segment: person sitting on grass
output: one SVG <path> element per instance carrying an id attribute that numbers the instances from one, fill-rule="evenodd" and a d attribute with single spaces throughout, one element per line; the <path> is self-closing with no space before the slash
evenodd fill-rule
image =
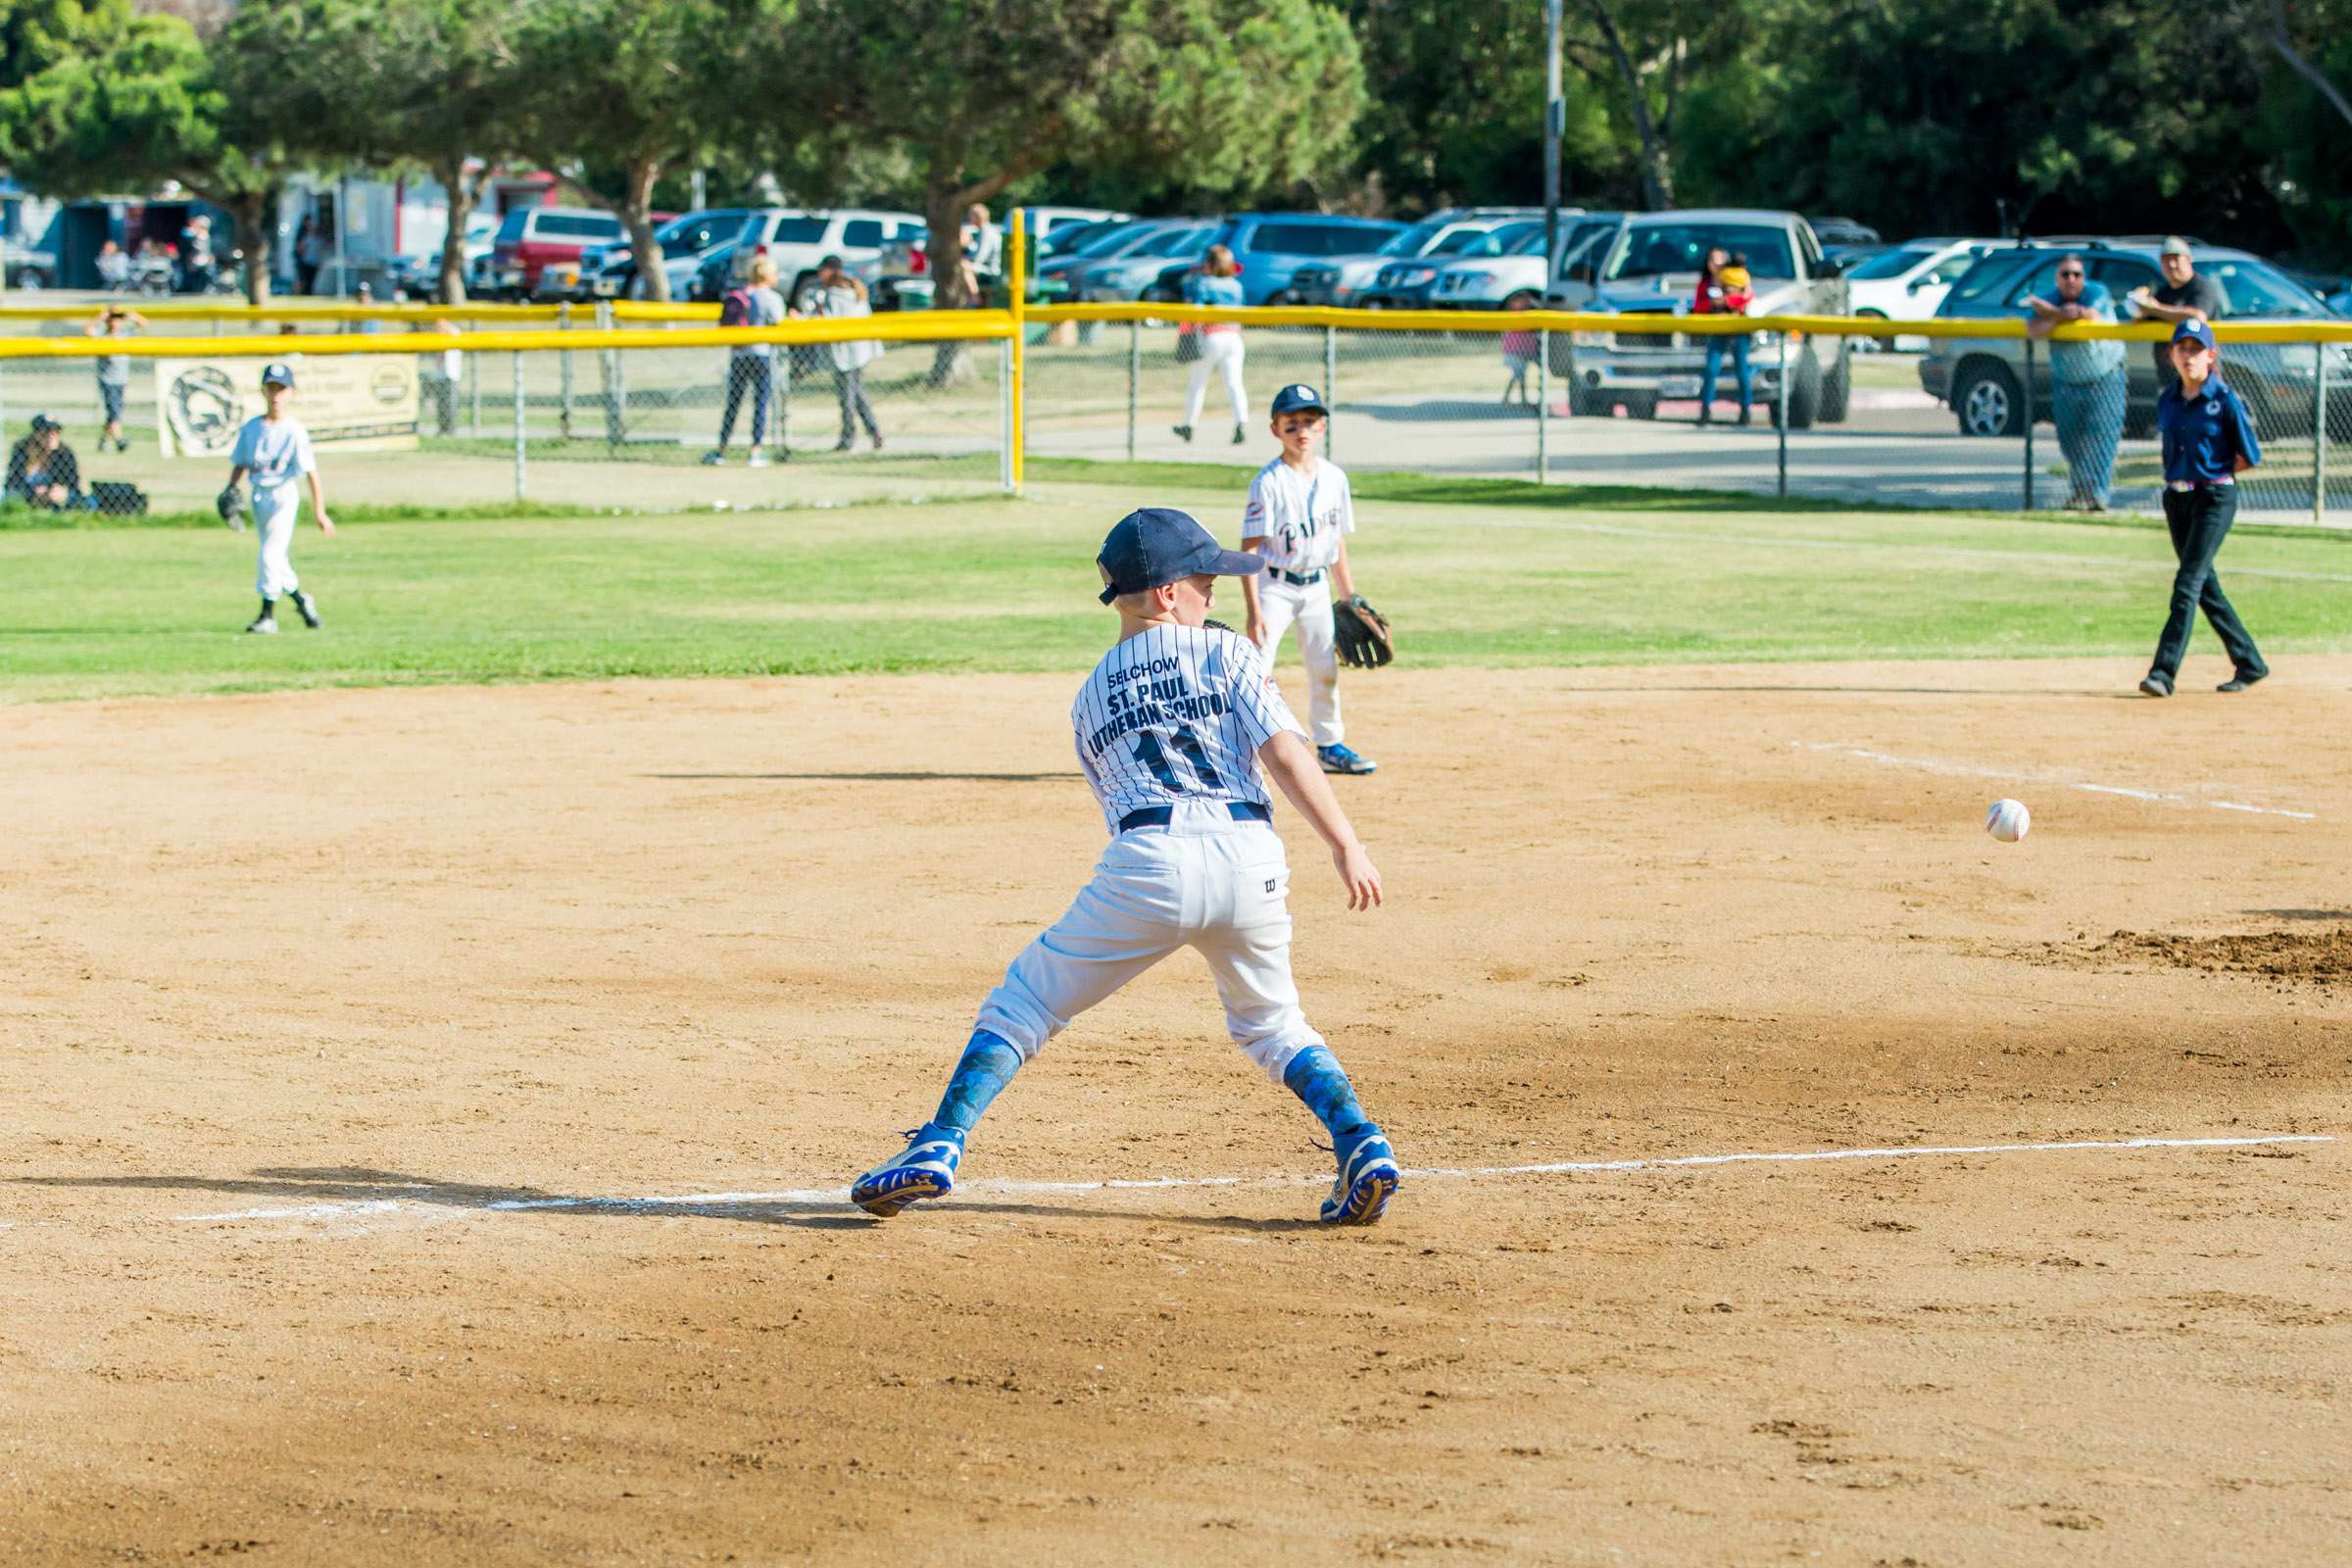
<path id="1" fill-rule="evenodd" d="M 79 509 L 87 504 L 82 496 L 78 461 L 73 449 L 63 443 L 62 425 L 44 412 L 33 416 L 29 434 L 16 443 L 9 456 L 4 490 L 9 500 L 42 510 Z"/>

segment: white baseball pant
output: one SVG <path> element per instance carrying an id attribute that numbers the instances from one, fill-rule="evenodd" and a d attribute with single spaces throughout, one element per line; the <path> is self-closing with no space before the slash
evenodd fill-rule
<path id="1" fill-rule="evenodd" d="M 1189 427 L 1197 423 L 1204 403 L 1208 378 L 1212 369 L 1221 374 L 1237 425 L 1247 425 L 1249 416 L 1248 400 L 1243 377 L 1244 352 L 1240 331 L 1204 332 L 1200 335 L 1201 354 L 1191 366 L 1183 424 Z"/>
<path id="2" fill-rule="evenodd" d="M 296 484 L 289 483 L 252 491 L 252 514 L 259 538 L 256 589 L 262 599 L 272 600 L 299 589 L 299 581 L 290 561 L 290 551 L 300 509 L 300 490 Z"/>
<path id="3" fill-rule="evenodd" d="M 1303 1017 L 1290 964 L 1292 922 L 1287 909 L 1289 872 L 1282 840 L 1269 824 L 1233 821 L 1222 801 L 1179 802 L 1169 826 L 1138 828 L 1115 836 L 1071 906 L 1017 956 L 980 1008 L 975 1027 L 998 1034 L 1028 1060 L 1076 1017 L 1181 947 L 1192 946 L 1207 960 L 1225 1009 L 1228 1032 L 1239 1048 L 1277 1084 L 1298 1053 L 1325 1044 Z"/>
<path id="4" fill-rule="evenodd" d="M 1269 573 L 1258 579 L 1258 596 L 1267 663 L 1271 669 L 1286 631 L 1296 622 L 1307 675 L 1309 722 L 1316 747 L 1341 745 L 1345 734 L 1338 690 L 1338 662 L 1333 603 L 1327 577 L 1307 586 L 1293 585 Z"/>

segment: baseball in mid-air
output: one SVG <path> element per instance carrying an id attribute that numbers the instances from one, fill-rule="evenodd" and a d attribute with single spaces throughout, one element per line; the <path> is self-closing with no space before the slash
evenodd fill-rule
<path id="1" fill-rule="evenodd" d="M 2006 798 L 1994 801 L 1988 808 L 1985 819 L 1986 830 L 1995 840 L 2005 843 L 2015 843 L 2026 837 L 2031 825 L 2031 817 L 2027 808 L 2019 801 Z"/>

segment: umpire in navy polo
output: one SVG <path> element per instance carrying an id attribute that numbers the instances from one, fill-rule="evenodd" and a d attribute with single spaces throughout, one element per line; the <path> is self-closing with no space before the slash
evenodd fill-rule
<path id="1" fill-rule="evenodd" d="M 2179 379 L 2160 394 L 2157 411 L 2165 480 L 2163 505 L 2178 564 L 2168 613 L 2153 663 L 2138 689 L 2149 697 L 2171 697 L 2198 611 L 2202 610 L 2232 662 L 2233 675 L 2217 689 L 2238 693 L 2270 673 L 2251 636 L 2224 593 L 2214 569 L 2215 559 L 2231 526 L 2237 507 L 2236 475 L 2260 464 L 2261 452 L 2253 422 L 2240 397 L 2222 379 L 2217 341 L 2209 321 L 2193 318 L 2178 323 L 2167 350 Z"/>

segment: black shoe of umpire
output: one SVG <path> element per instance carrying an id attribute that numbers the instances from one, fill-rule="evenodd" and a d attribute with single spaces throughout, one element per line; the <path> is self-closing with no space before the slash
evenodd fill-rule
<path id="1" fill-rule="evenodd" d="M 1194 431 L 1192 426 L 1188 424 L 1180 424 L 1172 427 L 1175 434 L 1181 439 L 1189 443 L 1193 438 Z"/>
<path id="2" fill-rule="evenodd" d="M 2265 670 L 2251 672 L 2240 670 L 2235 672 L 2230 680 L 2221 683 L 2216 690 L 2225 693 L 2240 692 L 2267 677 L 2269 670 Z"/>
<path id="3" fill-rule="evenodd" d="M 2173 693 L 2173 683 L 2159 671 L 2152 671 L 2139 682 L 2138 689 L 2144 695 L 2159 698 L 2169 698 Z"/>

